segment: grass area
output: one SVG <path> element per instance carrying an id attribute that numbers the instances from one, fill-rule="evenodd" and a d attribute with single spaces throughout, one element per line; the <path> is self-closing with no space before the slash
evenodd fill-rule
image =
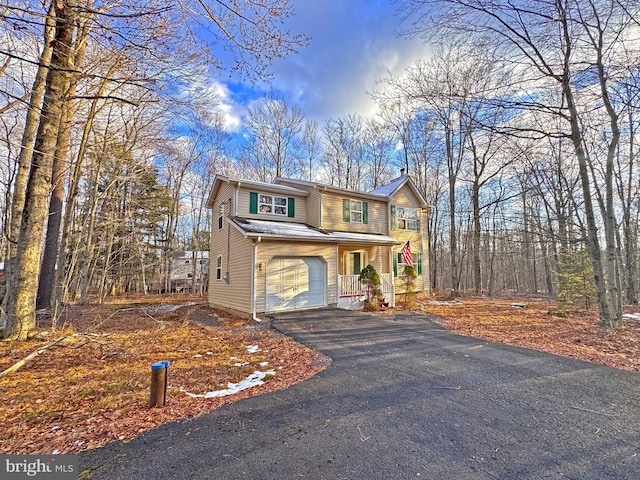
<path id="1" fill-rule="evenodd" d="M 219 313 L 218 327 L 206 327 L 193 322 L 198 319 L 213 318 L 214 312 L 201 302 L 193 305 L 193 299 L 171 299 L 178 307 L 173 311 L 166 299 L 120 301 L 103 305 L 69 306 L 65 312 L 63 329 L 54 333 L 44 331 L 36 339 L 25 342 L 0 342 L 0 372 L 30 353 L 58 338 L 67 336 L 62 343 L 48 349 L 14 373 L 0 379 L 0 454 L 70 452 L 97 447 L 115 440 L 126 441 L 159 424 L 200 415 L 221 405 L 245 397 L 279 389 L 309 377 L 322 369 L 326 364 L 317 353 L 273 331 L 262 331 L 249 327 L 249 321 Z M 161 360 L 169 360 L 167 403 L 163 408 L 149 408 L 150 364 Z M 276 371 L 267 377 L 263 384 L 230 396 L 206 399 L 189 396 L 185 392 L 200 394 L 225 389 L 229 382 L 237 383 L 256 371 Z"/>

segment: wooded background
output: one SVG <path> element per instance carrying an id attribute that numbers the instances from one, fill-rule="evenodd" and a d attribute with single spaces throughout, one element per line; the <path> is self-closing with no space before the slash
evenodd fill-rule
<path id="1" fill-rule="evenodd" d="M 622 324 L 622 303 L 637 304 L 639 273 L 638 235 L 640 178 L 636 142 L 640 104 L 640 8 L 637 3 L 608 0 L 553 0 L 504 2 L 403 0 L 396 3 L 402 35 L 423 37 L 432 52 L 399 75 L 386 75 L 370 93 L 379 106 L 377 116 L 365 119 L 355 113 L 321 122 L 307 117 L 300 107 L 275 92 L 251 106 L 243 119 L 245 134 L 241 142 L 226 128 L 224 107 L 208 79 L 213 69 L 239 71 L 247 78 L 265 78 L 271 61 L 305 46 L 310 40 L 283 27 L 293 8 L 285 1 L 150 0 L 143 5 L 77 0 L 38 2 L 26 0 L 0 6 L 0 195 L 1 221 L 0 260 L 4 262 L 2 317 L 6 322 L 5 337 L 25 337 L 33 326 L 35 308 L 54 308 L 61 302 L 87 302 L 91 293 L 101 301 L 110 295 L 168 291 L 172 259 L 183 250 L 207 250 L 211 212 L 204 207 L 215 173 L 266 181 L 282 175 L 367 191 L 388 182 L 405 168 L 433 208 L 428 221 L 432 288 L 460 292 L 546 295 L 586 307 L 597 304 L 604 327 Z"/>

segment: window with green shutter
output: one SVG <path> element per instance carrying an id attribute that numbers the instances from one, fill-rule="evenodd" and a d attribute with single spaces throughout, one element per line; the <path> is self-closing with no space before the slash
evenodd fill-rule
<path id="1" fill-rule="evenodd" d="M 420 220 L 419 216 L 420 210 L 418 209 L 409 208 L 392 205 L 391 208 L 391 226 L 392 230 L 405 230 L 420 231 Z"/>
<path id="2" fill-rule="evenodd" d="M 414 252 L 413 255 L 413 261 L 418 275 L 422 275 L 422 258 L 421 252 Z"/>
<path id="3" fill-rule="evenodd" d="M 350 200 L 348 199 L 343 199 L 343 221 L 348 222 L 350 222 Z"/>
<path id="4" fill-rule="evenodd" d="M 289 197 L 288 200 L 288 211 L 287 213 L 288 217 L 293 218 L 295 215 L 295 199 L 291 197 Z"/>
<path id="5" fill-rule="evenodd" d="M 395 205 L 391 205 L 390 207 L 391 217 L 391 229 L 393 230 L 397 230 L 397 226 L 396 209 Z"/>
<path id="6" fill-rule="evenodd" d="M 256 192 L 250 192 L 250 200 L 249 213 L 254 214 L 256 214 L 258 209 L 258 193 Z"/>
<path id="7" fill-rule="evenodd" d="M 249 213 L 254 214 L 260 213 L 261 214 L 278 215 L 292 217 L 295 215 L 295 202 L 294 198 L 290 198 L 254 192 L 250 192 Z"/>
<path id="8" fill-rule="evenodd" d="M 368 224 L 368 203 L 360 200 L 348 199 L 343 199 L 343 221 L 350 223 L 357 223 Z"/>

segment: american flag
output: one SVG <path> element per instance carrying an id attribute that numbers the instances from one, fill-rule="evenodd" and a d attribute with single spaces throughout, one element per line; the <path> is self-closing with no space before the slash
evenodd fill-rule
<path id="1" fill-rule="evenodd" d="M 403 258 L 406 265 L 413 265 L 411 248 L 410 247 L 410 243 L 408 240 L 405 245 L 403 247 L 400 252 Z"/>

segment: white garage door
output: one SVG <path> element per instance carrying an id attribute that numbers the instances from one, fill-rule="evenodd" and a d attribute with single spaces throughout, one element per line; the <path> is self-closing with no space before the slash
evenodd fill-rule
<path id="1" fill-rule="evenodd" d="M 324 261 L 319 257 L 275 257 L 268 262 L 266 275 L 267 311 L 290 310 L 325 306 L 326 272 Z"/>

